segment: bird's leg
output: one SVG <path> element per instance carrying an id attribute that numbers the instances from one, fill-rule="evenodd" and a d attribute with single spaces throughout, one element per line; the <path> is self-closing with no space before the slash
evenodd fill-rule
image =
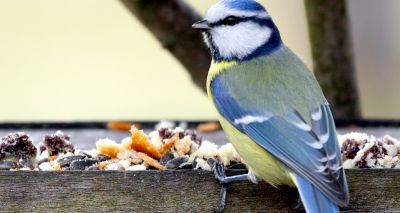
<path id="1" fill-rule="evenodd" d="M 304 209 L 302 202 L 300 197 L 299 197 L 296 199 L 295 200 L 292 205 L 291 208 L 293 210 L 299 211 Z"/>
<path id="2" fill-rule="evenodd" d="M 215 177 L 221 186 L 222 186 L 221 191 L 221 200 L 219 208 L 214 211 L 217 212 L 223 212 L 227 204 L 227 193 L 228 185 L 235 182 L 239 182 L 248 181 L 250 180 L 249 175 L 250 174 L 247 174 L 232 176 L 227 177 L 225 173 L 224 165 L 221 164 L 214 160 L 213 165 L 213 169 Z"/>
<path id="3" fill-rule="evenodd" d="M 215 177 L 221 185 L 227 185 L 231 183 L 238 182 L 249 181 L 249 174 L 238 175 L 232 176 L 227 177 L 225 173 L 224 165 L 221 164 L 216 161 L 215 160 L 213 167 Z"/>
<path id="4" fill-rule="evenodd" d="M 227 192 L 228 186 L 226 185 L 222 185 L 221 190 L 221 198 L 220 205 L 217 210 L 216 208 L 214 211 L 216 213 L 222 213 L 224 210 L 227 204 Z"/>

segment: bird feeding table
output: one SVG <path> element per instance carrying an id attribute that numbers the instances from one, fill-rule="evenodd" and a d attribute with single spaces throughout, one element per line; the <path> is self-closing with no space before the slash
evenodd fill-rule
<path id="1" fill-rule="evenodd" d="M 211 212 L 219 205 L 220 193 L 220 188 L 211 172 L 199 170 L 178 170 L 174 171 L 147 171 L 127 172 L 105 171 L 78 171 L 50 172 L 18 172 L 0 171 L 0 212 Z M 346 171 L 351 197 L 350 206 L 342 211 L 346 212 L 399 212 L 400 184 L 400 170 L 391 169 L 379 170 L 360 169 Z M 293 189 L 286 187 L 275 188 L 265 183 L 256 184 L 250 183 L 236 183 L 229 186 L 228 191 L 228 204 L 225 212 L 297 212 L 290 208 L 297 198 L 297 192 Z M 227 171 L 229 175 L 240 174 L 246 171 Z"/>
<path id="2" fill-rule="evenodd" d="M 216 181 L 212 172 L 200 170 L 153 171 L 149 170 L 132 172 L 106 171 L 65 171 L 61 172 L 25 171 L 0 171 L 0 212 L 108 212 L 112 211 L 131 212 L 211 212 L 219 206 L 221 188 Z M 346 171 L 351 196 L 350 207 L 341 210 L 345 212 L 400 212 L 399 200 L 400 196 L 400 170 L 392 169 L 355 169 Z M 297 212 L 291 208 L 298 197 L 297 190 L 287 187 L 275 188 L 263 182 L 259 184 L 247 183 L 234 183 L 228 187 L 228 201 L 226 212 Z M 129 136 L 129 133 L 111 131 L 104 128 L 104 123 L 61 123 L 57 124 L 0 124 L 0 135 L 17 130 L 24 130 L 35 138 L 59 129 L 71 135 L 78 148 L 82 149 L 94 147 L 96 139 L 103 137 L 110 137 L 117 140 Z M 400 133 L 398 122 L 363 121 L 357 123 L 362 125 L 355 126 L 353 122 L 339 121 L 339 132 L 344 133 L 357 130 L 380 137 L 387 133 L 399 139 Z M 224 144 L 226 140 L 223 133 L 219 132 L 203 135 L 206 139 Z M 245 170 L 228 170 L 227 175 L 244 174 Z M 153 128 L 154 123 L 144 123 L 144 128 L 149 130 Z M 195 125 L 195 123 L 189 123 L 189 127 Z"/>

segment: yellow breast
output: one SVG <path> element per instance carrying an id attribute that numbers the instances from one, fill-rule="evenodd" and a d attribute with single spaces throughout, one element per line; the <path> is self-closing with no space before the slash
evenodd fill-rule
<path id="1" fill-rule="evenodd" d="M 207 89 L 208 95 L 212 100 L 211 87 L 210 89 L 211 83 L 211 82 L 214 78 L 216 76 L 226 70 L 238 64 L 237 63 L 236 61 L 228 61 L 214 62 L 214 60 L 211 64 L 208 74 L 207 79 Z"/>
<path id="2" fill-rule="evenodd" d="M 249 168 L 256 176 L 273 185 L 285 185 L 294 186 L 289 173 L 282 164 L 281 164 L 272 156 L 250 138 L 238 130 L 220 115 L 220 122 L 224 130 L 230 141 Z M 236 61 L 232 61 L 228 62 L 223 62 L 215 63 L 213 62 L 208 73 L 207 86 L 208 95 L 213 103 L 214 104 L 213 98 L 211 90 L 211 83 L 215 76 L 221 73 L 238 64 Z"/>

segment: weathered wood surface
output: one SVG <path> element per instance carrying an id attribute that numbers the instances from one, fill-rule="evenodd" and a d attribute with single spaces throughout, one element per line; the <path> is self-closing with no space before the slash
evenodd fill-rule
<path id="1" fill-rule="evenodd" d="M 210 172 L 190 170 L 182 171 L 168 171 L 120 172 L 72 171 L 59 173 L 55 172 L 0 172 L 0 212 L 212 212 L 219 202 L 220 188 Z M 351 205 L 343 212 L 400 212 L 400 170 L 348 170 L 347 174 L 351 197 Z M 297 195 L 294 190 L 286 187 L 278 189 L 264 183 L 256 185 L 251 183 L 240 183 L 229 186 L 228 206 L 225 212 L 293 212 L 290 207 Z"/>

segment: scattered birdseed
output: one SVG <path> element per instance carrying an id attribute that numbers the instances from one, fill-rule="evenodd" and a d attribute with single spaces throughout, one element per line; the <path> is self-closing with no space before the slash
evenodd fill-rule
<path id="1" fill-rule="evenodd" d="M 19 132 L 9 134 L 1 139 L 0 148 L 0 170 L 21 171 L 54 171 L 77 170 L 100 170 L 139 171 L 151 169 L 163 170 L 168 169 L 193 169 L 212 170 L 209 161 L 218 160 L 229 169 L 246 169 L 246 166 L 230 143 L 219 147 L 211 141 L 202 141 L 194 131 L 185 130 L 179 127 L 174 129 L 168 128 L 160 128 L 148 134 L 132 126 L 131 132 L 133 137 L 125 138 L 119 143 L 109 139 L 101 139 L 97 141 L 95 150 L 85 152 L 78 150 L 69 142 L 70 138 L 59 131 L 52 135 L 45 136 L 43 141 L 38 148 L 34 146 L 32 141 L 27 134 Z M 388 136 L 378 139 L 373 136 L 360 133 L 352 133 L 338 136 L 345 168 L 400 168 L 400 141 Z"/>
<path id="2" fill-rule="evenodd" d="M 347 169 L 358 168 L 400 168 L 399 156 L 400 154 L 400 142 L 393 138 L 389 136 L 385 136 L 380 139 L 365 134 L 357 133 L 350 133 L 345 135 L 339 136 L 339 142 L 341 146 L 342 157 L 344 162 L 343 167 Z"/>
<path id="3" fill-rule="evenodd" d="M 19 159 L 22 158 L 26 158 L 26 159 L 30 158 L 35 157 L 37 153 L 37 149 L 33 144 L 32 140 L 30 138 L 26 133 L 22 132 L 17 132 L 15 133 L 11 133 L 1 139 L 0 146 L 0 160 L 1 160 L 7 157 L 15 157 Z"/>
<path id="4" fill-rule="evenodd" d="M 66 136 L 62 131 L 57 131 L 55 134 L 51 135 L 45 135 L 43 141 L 39 146 L 40 152 L 47 150 L 50 156 L 58 155 L 58 154 L 70 152 L 72 153 L 76 152 L 74 147 L 70 142 L 70 138 L 67 134 Z"/>

